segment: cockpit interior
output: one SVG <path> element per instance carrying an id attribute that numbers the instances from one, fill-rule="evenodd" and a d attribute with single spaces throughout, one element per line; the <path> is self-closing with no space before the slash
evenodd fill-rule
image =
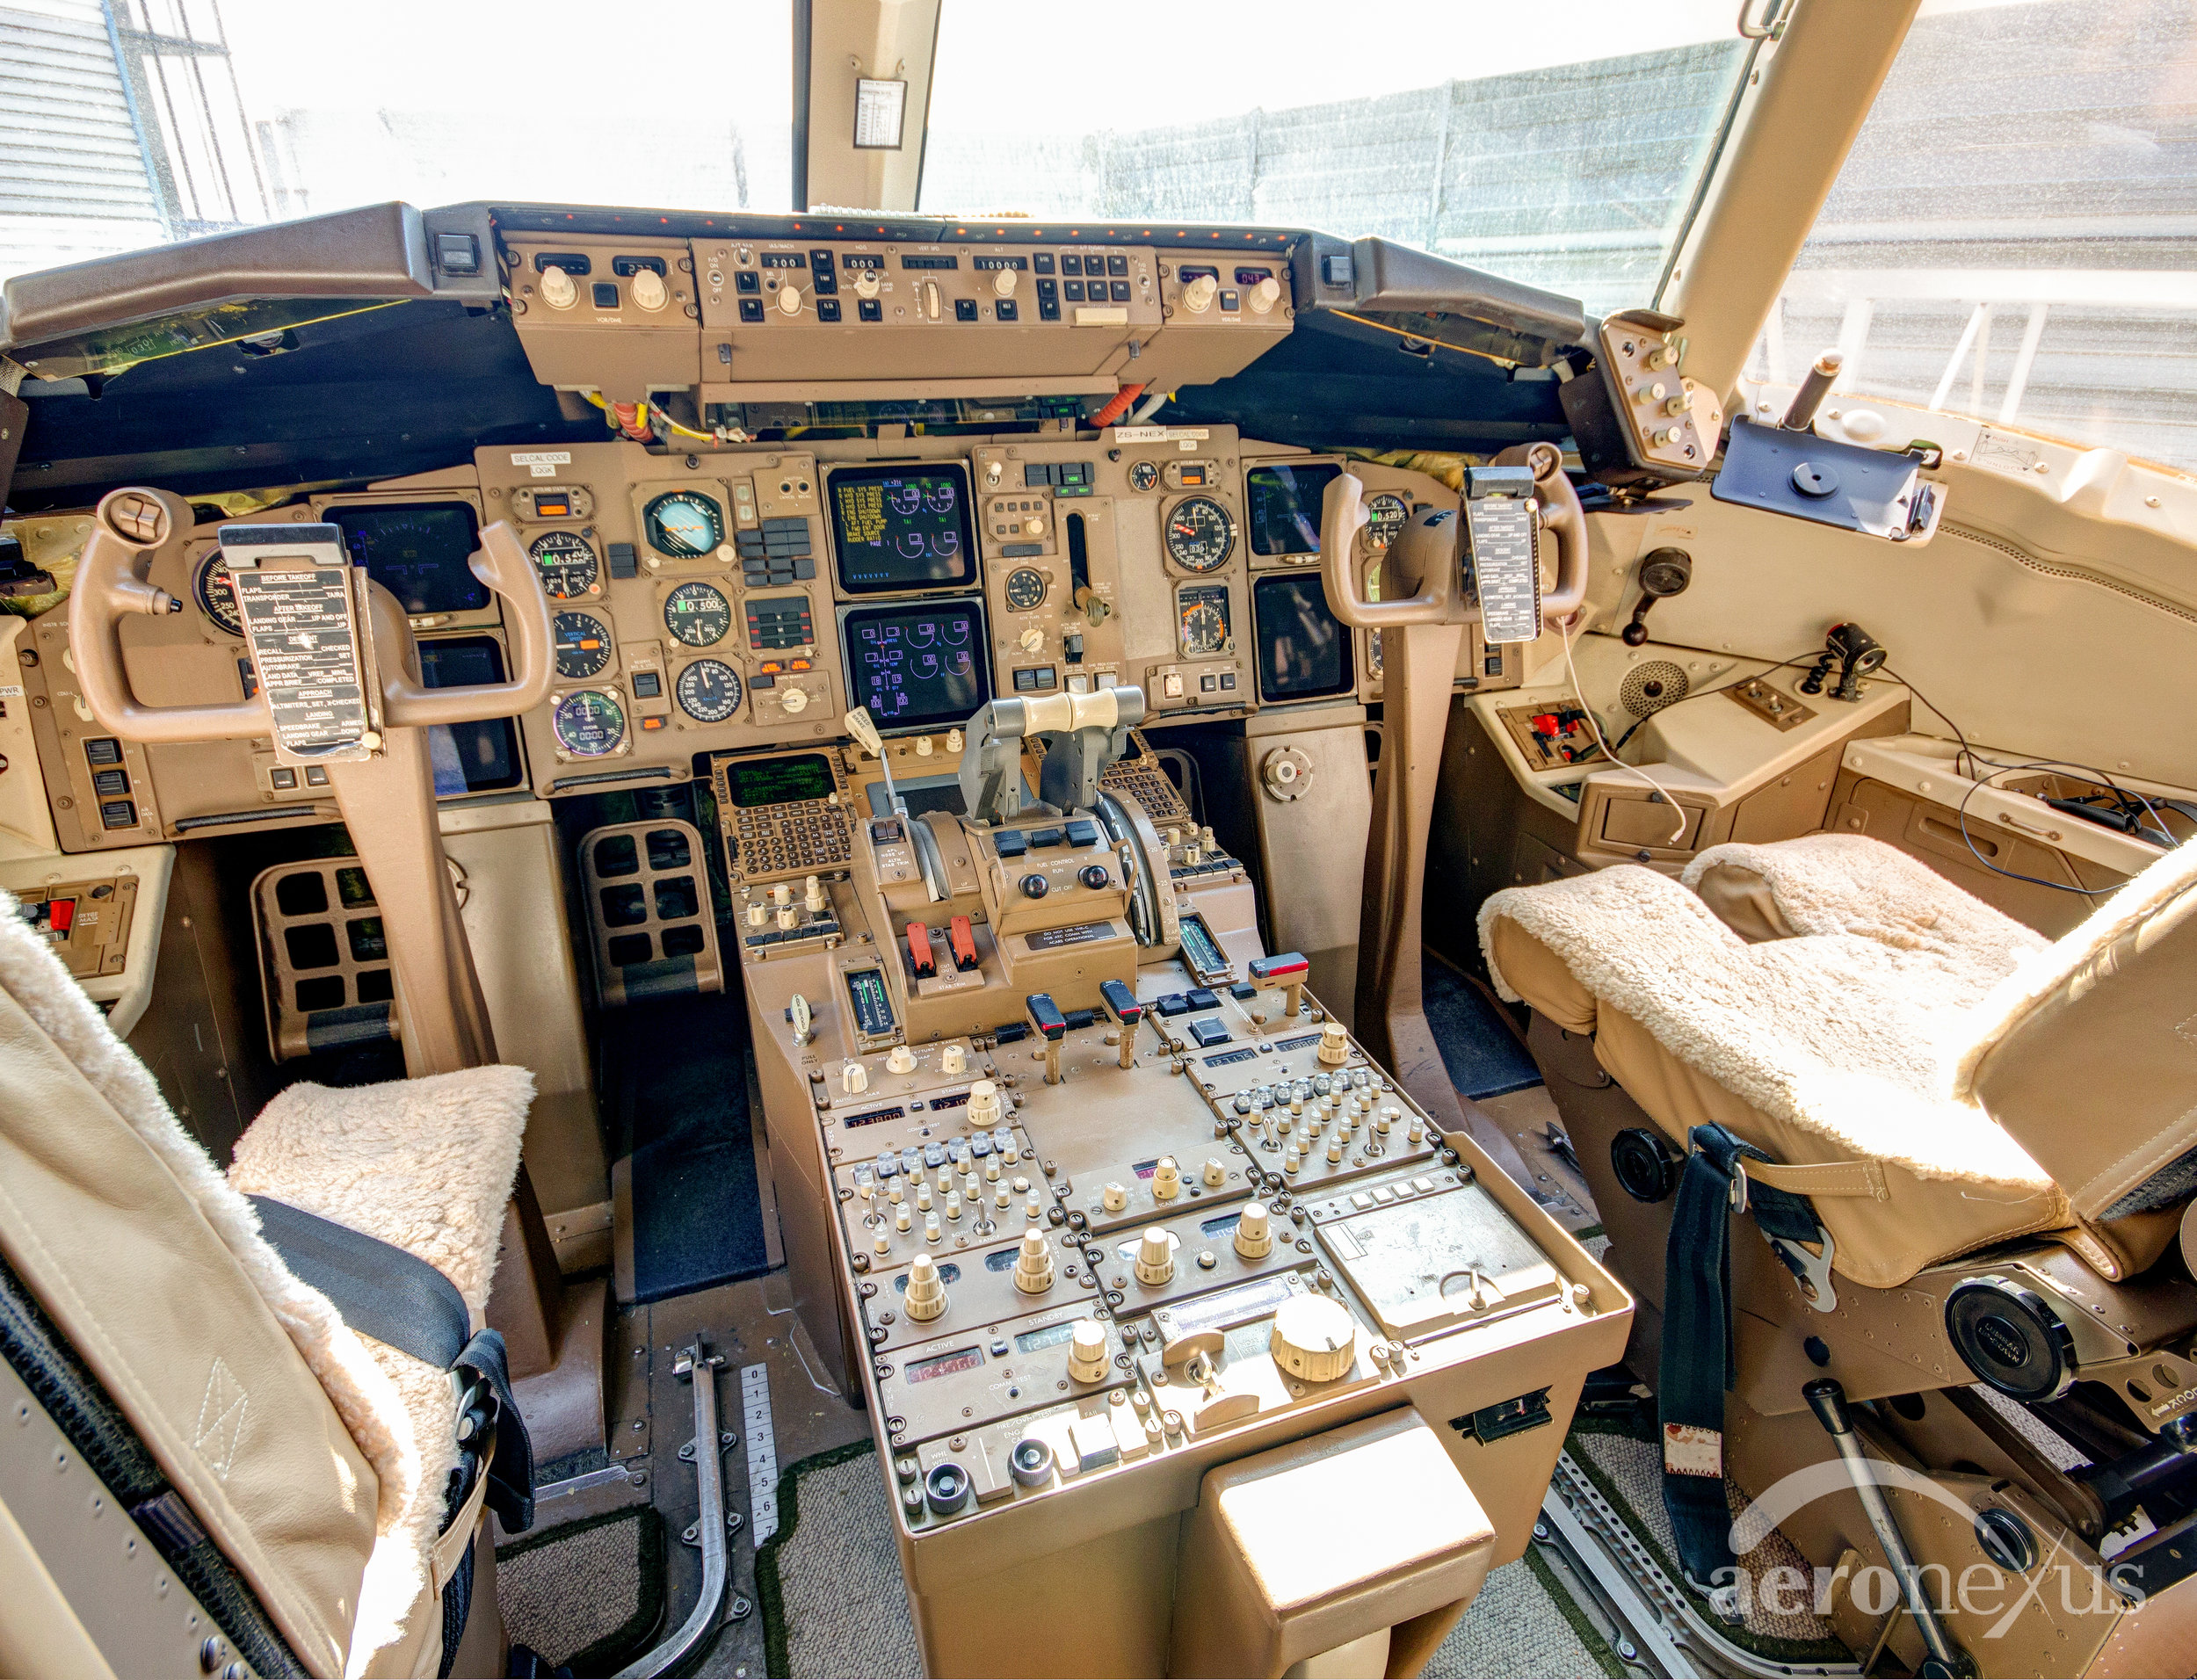
<path id="1" fill-rule="evenodd" d="M 243 0 L 26 0 L 1 17 L 0 416 L 0 1663 L 6 1675 L 2146 1676 L 2197 1669 L 2197 11 L 2128 0 L 1757 0 L 1356 22 L 1289 0 L 1222 19 L 905 0 L 774 0 L 632 23 L 713 91 L 633 98 L 624 25 L 572 10 L 315 21 Z"/>

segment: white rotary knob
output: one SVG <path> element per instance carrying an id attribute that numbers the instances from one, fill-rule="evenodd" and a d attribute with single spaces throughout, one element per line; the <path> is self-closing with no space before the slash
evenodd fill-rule
<path id="1" fill-rule="evenodd" d="M 1076 1380 L 1087 1383 L 1098 1381 L 1106 1375 L 1108 1363 L 1106 1333 L 1104 1326 L 1094 1320 L 1080 1319 L 1075 1322 L 1069 1358 L 1069 1375 Z"/>
<path id="2" fill-rule="evenodd" d="M 577 287 L 570 275 L 562 268 L 553 265 L 542 269 L 540 275 L 539 290 L 543 301 L 553 308 L 563 309 L 571 308 L 577 299 Z"/>
<path id="3" fill-rule="evenodd" d="M 1250 292 L 1250 305 L 1254 313 L 1263 315 L 1270 313 L 1280 297 L 1280 284 L 1270 274 L 1259 281 Z"/>
<path id="4" fill-rule="evenodd" d="M 1111 1213 L 1119 1212 L 1126 1208 L 1128 1197 L 1125 1188 L 1118 1183 L 1108 1183 L 1102 1190 L 1102 1206 L 1105 1211 Z"/>
<path id="5" fill-rule="evenodd" d="M 951 1043 L 942 1048 L 940 1068 L 941 1073 L 949 1075 L 957 1075 L 966 1072 L 967 1051 L 963 1044 Z"/>
<path id="6" fill-rule="evenodd" d="M 1270 1336 L 1270 1350 L 1274 1361 L 1286 1373 L 1308 1382 L 1329 1382 L 1347 1374 L 1353 1363 L 1357 1326 L 1346 1308 L 1325 1297 L 1305 1295 L 1286 1301 L 1275 1314 Z"/>
<path id="7" fill-rule="evenodd" d="M 971 1086 L 967 1110 L 969 1126 L 980 1130 L 995 1127 L 1000 1120 L 1002 1104 L 997 1085 L 989 1080 L 978 1080 Z"/>
<path id="8" fill-rule="evenodd" d="M 806 711 L 810 702 L 810 698 L 806 691 L 799 687 L 789 687 L 783 692 L 780 697 L 780 705 L 785 713 L 790 715 L 797 715 Z"/>
<path id="9" fill-rule="evenodd" d="M 1171 1200 L 1179 1195 L 1181 1187 L 1181 1172 L 1173 1156 L 1163 1156 L 1157 1164 L 1152 1183 L 1152 1193 L 1156 1200 Z"/>
<path id="10" fill-rule="evenodd" d="M 1219 1188 L 1225 1183 L 1226 1173 L 1223 1164 L 1218 1157 L 1209 1157 L 1204 1164 L 1201 1176 L 1203 1184 L 1208 1188 Z"/>
<path id="11" fill-rule="evenodd" d="M 1211 275 L 1200 274 L 1183 287 L 1181 297 L 1185 308 L 1194 314 L 1202 314 L 1212 307 L 1220 288 L 1218 280 Z"/>
<path id="12" fill-rule="evenodd" d="M 668 293 L 663 279 L 651 269 L 643 268 L 637 271 L 631 279 L 630 291 L 633 301 L 639 308 L 651 312 L 661 309 L 668 301 Z"/>
<path id="13" fill-rule="evenodd" d="M 859 297 L 865 299 L 874 299 L 881 290 L 880 278 L 875 271 L 865 269 L 857 272 L 854 278 L 854 289 Z"/>
<path id="14" fill-rule="evenodd" d="M 782 285 L 777 293 L 777 305 L 781 313 L 790 317 L 799 316 L 801 309 L 801 296 L 798 288 L 790 285 Z"/>
<path id="15" fill-rule="evenodd" d="M 844 1093 L 851 1095 L 861 1094 L 868 1089 L 868 1076 L 866 1067 L 859 1061 L 848 1060 L 842 1066 L 842 1083 Z"/>
<path id="16" fill-rule="evenodd" d="M 910 1266 L 905 1296 L 904 1307 L 908 1318 L 917 1322 L 926 1322 L 939 1317 L 946 1310 L 948 1300 L 942 1277 L 936 1264 L 927 1254 L 917 1254 Z"/>
<path id="17" fill-rule="evenodd" d="M 1174 1271 L 1173 1244 L 1164 1228 L 1152 1227 L 1143 1233 L 1135 1264 L 1135 1275 L 1141 1282 L 1149 1285 L 1164 1285 L 1172 1278 Z"/>
<path id="18" fill-rule="evenodd" d="M 1269 1227 L 1268 1209 L 1261 1203 L 1255 1201 L 1247 1204 L 1239 1218 L 1234 1238 L 1234 1249 L 1240 1257 L 1251 1260 L 1264 1258 L 1272 1251 L 1273 1239 Z"/>
<path id="19" fill-rule="evenodd" d="M 1003 269 L 995 272 L 992 284 L 996 295 L 1002 298 L 1009 298 L 1014 295 L 1018 281 L 1018 274 L 1013 269 Z"/>
<path id="20" fill-rule="evenodd" d="M 1025 1232 L 1013 1269 L 1013 1280 L 1018 1291 L 1031 1294 L 1045 1293 L 1054 1283 L 1054 1263 L 1051 1251 L 1041 1230 L 1033 1227 Z"/>

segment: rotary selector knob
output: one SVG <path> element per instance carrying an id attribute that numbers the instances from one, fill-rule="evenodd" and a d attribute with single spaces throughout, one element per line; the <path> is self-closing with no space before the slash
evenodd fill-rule
<path id="1" fill-rule="evenodd" d="M 1022 631 L 1019 638 L 1019 644 L 1024 651 L 1032 654 L 1039 653 L 1044 646 L 1044 635 L 1041 628 L 1033 626 Z"/>
<path id="2" fill-rule="evenodd" d="M 856 272 L 853 283 L 858 296 L 864 299 L 874 299 L 878 295 L 881 288 L 881 280 L 876 272 L 872 270 L 862 270 Z"/>
<path id="3" fill-rule="evenodd" d="M 1139 1281 L 1149 1285 L 1164 1285 L 1172 1278 L 1174 1271 L 1173 1244 L 1167 1231 L 1159 1227 L 1151 1227 L 1143 1232 L 1135 1263 L 1135 1271 Z"/>
<path id="4" fill-rule="evenodd" d="M 1018 274 L 1013 269 L 1003 269 L 995 272 L 992 284 L 996 295 L 1002 298 L 1012 297 L 1017 288 Z"/>
<path id="5" fill-rule="evenodd" d="M 1051 1250 L 1041 1231 L 1034 1227 L 1025 1232 L 1013 1269 L 1013 1281 L 1018 1290 L 1029 1294 L 1045 1293 L 1054 1283 L 1054 1263 Z"/>
<path id="6" fill-rule="evenodd" d="M 1127 1207 L 1127 1192 L 1124 1187 L 1116 1181 L 1105 1185 L 1102 1193 L 1102 1207 L 1108 1213 L 1120 1212 Z"/>
<path id="7" fill-rule="evenodd" d="M 1246 1205 L 1238 1220 L 1234 1238 L 1235 1251 L 1243 1258 L 1255 1260 L 1265 1257 L 1272 1250 L 1273 1240 L 1270 1229 L 1268 1210 L 1263 1203 L 1254 1201 Z"/>
<path id="8" fill-rule="evenodd" d="M 1217 1157 L 1209 1157 L 1204 1164 L 1201 1174 L 1202 1184 L 1207 1188 L 1219 1188 L 1225 1183 L 1226 1172 L 1222 1162 Z"/>
<path id="9" fill-rule="evenodd" d="M 1339 1066 L 1348 1060 L 1349 1051 L 1346 1030 L 1340 1023 L 1331 1021 L 1323 1025 L 1320 1043 L 1316 1054 L 1319 1063 L 1330 1066 Z"/>
<path id="10" fill-rule="evenodd" d="M 663 279 L 651 269 L 643 268 L 636 272 L 630 281 L 630 294 L 634 302 L 643 310 L 654 311 L 661 309 L 668 301 L 668 293 Z"/>
<path id="11" fill-rule="evenodd" d="M 947 1308 L 948 1300 L 942 1277 L 936 1264 L 928 1255 L 918 1254 L 910 1265 L 905 1293 L 904 1309 L 910 1321 L 927 1322 L 940 1316 Z"/>
<path id="12" fill-rule="evenodd" d="M 1044 898 L 1049 890 L 1049 881 L 1045 875 L 1034 873 L 1022 878 L 1019 883 L 1020 891 L 1026 898 L 1036 900 Z"/>
<path id="13" fill-rule="evenodd" d="M 898 1075 L 903 1075 L 913 1071 L 917 1065 L 916 1058 L 908 1046 L 903 1044 L 895 1046 L 888 1055 L 887 1067 L 889 1072 Z"/>
<path id="14" fill-rule="evenodd" d="M 1219 291 L 1219 282 L 1213 275 L 1200 274 L 1185 286 L 1180 295 L 1184 307 L 1193 314 L 1202 314 L 1212 308 Z"/>
<path id="15" fill-rule="evenodd" d="M 805 879 L 803 902 L 804 907 L 813 914 L 821 914 L 829 909 L 829 901 L 818 876 L 811 875 Z"/>
<path id="16" fill-rule="evenodd" d="M 1105 1327 L 1093 1319 L 1080 1319 L 1076 1322 L 1071 1336 L 1068 1365 L 1069 1376 L 1078 1381 L 1088 1383 L 1102 1380 L 1108 1368 L 1107 1340 Z"/>
<path id="17" fill-rule="evenodd" d="M 1261 762 L 1260 771 L 1262 785 L 1267 795 L 1281 802 L 1291 802 L 1303 796 L 1312 786 L 1314 768 L 1311 759 L 1301 748 L 1285 747 L 1270 751 Z M 1200 835 L 1199 843 L 1208 848 L 1214 844 L 1209 833 Z"/>
<path id="18" fill-rule="evenodd" d="M 787 285 L 780 287 L 777 294 L 777 305 L 780 312 L 789 317 L 798 316 L 801 309 L 801 296 L 797 287 Z"/>
<path id="19" fill-rule="evenodd" d="M 1280 287 L 1279 282 L 1270 274 L 1251 289 L 1249 296 L 1251 309 L 1257 314 L 1263 315 L 1270 313 L 1280 298 Z"/>
<path id="20" fill-rule="evenodd" d="M 1276 1365 L 1289 1375 L 1309 1382 L 1331 1382 L 1346 1374 L 1352 1366 L 1358 1326 L 1342 1304 L 1320 1296 L 1300 1296 L 1285 1302 L 1275 1314 L 1270 1337 L 1270 1351 Z"/>
<path id="21" fill-rule="evenodd" d="M 860 1094 L 867 1090 L 869 1081 L 866 1067 L 859 1061 L 849 1060 L 844 1063 L 841 1072 L 841 1081 L 844 1093 L 850 1095 Z"/>
<path id="22" fill-rule="evenodd" d="M 542 269 L 540 273 L 539 290 L 543 301 L 553 308 L 562 309 L 572 308 L 577 298 L 577 287 L 570 275 L 562 268 L 553 265 Z"/>
<path id="23" fill-rule="evenodd" d="M 790 715 L 797 715 L 806 711 L 811 700 L 806 691 L 798 687 L 789 687 L 780 693 L 780 705 L 784 712 Z"/>
<path id="24" fill-rule="evenodd" d="M 978 1080 L 971 1086 L 967 1111 L 969 1125 L 975 1129 L 983 1130 L 997 1126 L 1002 1112 L 1002 1103 L 997 1085 L 990 1080 Z"/>
<path id="25" fill-rule="evenodd" d="M 941 1054 L 940 1072 L 948 1075 L 956 1075 L 965 1073 L 967 1065 L 967 1049 L 962 1044 L 951 1043 L 943 1047 Z"/>
<path id="26" fill-rule="evenodd" d="M 1156 1200 L 1170 1200 L 1179 1195 L 1181 1188 L 1181 1172 L 1173 1156 L 1163 1156 L 1156 1166 L 1152 1184 L 1152 1193 Z"/>

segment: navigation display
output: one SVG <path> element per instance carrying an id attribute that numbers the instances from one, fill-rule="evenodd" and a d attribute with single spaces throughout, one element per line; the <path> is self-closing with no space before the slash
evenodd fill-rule
<path id="1" fill-rule="evenodd" d="M 1350 634 L 1330 612 L 1319 576 L 1297 574 L 1258 578 L 1253 592 L 1260 699 L 1268 702 L 1298 700 L 1352 692 L 1355 684 Z"/>
<path id="2" fill-rule="evenodd" d="M 372 580 L 389 590 L 410 616 L 477 611 L 489 605 L 489 590 L 470 570 L 469 557 L 478 546 L 478 524 L 473 507 L 462 503 L 389 505 L 338 505 L 327 509 L 327 518 L 342 531 L 346 549 L 356 562 L 365 565 Z"/>
<path id="3" fill-rule="evenodd" d="M 880 728 L 890 731 L 931 728 L 961 724 L 990 698 L 986 633 L 979 598 L 964 598 L 910 605 L 862 607 L 847 611 L 843 626 L 845 656 L 855 705 L 866 707 Z"/>
<path id="4" fill-rule="evenodd" d="M 736 762 L 726 766 L 726 786 L 732 803 L 741 808 L 829 799 L 837 786 L 827 760 L 822 754 L 804 754 L 788 757 Z"/>
<path id="5" fill-rule="evenodd" d="M 1251 468 L 1245 480 L 1250 539 L 1252 554 L 1265 556 L 1319 553 L 1323 496 L 1327 487 L 1341 470 L 1331 463 L 1304 466 L 1265 466 Z"/>
<path id="6" fill-rule="evenodd" d="M 965 469 L 956 463 L 919 467 L 853 467 L 835 472 L 829 482 L 839 585 L 850 594 L 872 594 L 972 585 L 976 580 L 975 546 L 968 514 L 969 493 Z"/>

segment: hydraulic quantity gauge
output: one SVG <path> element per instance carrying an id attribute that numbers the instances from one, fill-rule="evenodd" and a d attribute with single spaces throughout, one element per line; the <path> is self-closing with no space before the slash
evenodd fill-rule
<path id="1" fill-rule="evenodd" d="M 726 597 L 710 583 L 692 582 L 678 585 L 666 598 L 663 610 L 664 623 L 672 635 L 681 642 L 692 647 L 707 647 L 721 640 L 731 626 L 731 610 Z"/>
<path id="2" fill-rule="evenodd" d="M 1367 520 L 1365 533 L 1368 548 L 1374 554 L 1384 553 L 1402 532 L 1410 517 L 1409 505 L 1402 496 L 1390 493 L 1379 493 L 1368 498 L 1366 503 Z"/>
<path id="3" fill-rule="evenodd" d="M 1230 634 L 1228 593 L 1226 585 L 1186 586 L 1178 591 L 1178 603 L 1182 653 L 1193 657 L 1219 654 L 1226 648 Z"/>
<path id="4" fill-rule="evenodd" d="M 1004 587 L 1004 597 L 1009 605 L 1019 611 L 1031 611 L 1040 605 L 1047 593 L 1046 579 L 1040 572 L 1027 567 L 1017 568 L 1007 576 Z"/>
<path id="5" fill-rule="evenodd" d="M 661 495 L 647 503 L 643 511 L 645 533 L 649 545 L 664 556 L 682 559 L 702 558 L 710 555 L 724 540 L 723 518 L 714 501 L 699 491 L 679 490 Z"/>
<path id="6" fill-rule="evenodd" d="M 224 558 L 218 547 L 209 554 L 196 574 L 192 589 L 198 603 L 206 616 L 230 635 L 242 637 L 244 633 L 240 610 Z"/>
<path id="7" fill-rule="evenodd" d="M 560 749 L 574 757 L 601 757 L 616 751 L 625 740 L 626 723 L 622 707 L 610 695 L 597 690 L 579 690 L 556 701 L 552 715 L 553 729 Z"/>
<path id="8" fill-rule="evenodd" d="M 534 539 L 528 550 L 540 575 L 546 594 L 555 599 L 570 599 L 584 596 L 596 589 L 599 576 L 599 562 L 594 549 L 583 537 L 570 531 L 551 530 Z"/>
<path id="9" fill-rule="evenodd" d="M 569 611 L 555 614 L 553 624 L 555 665 L 559 676 L 569 680 L 585 680 L 601 674 L 610 661 L 613 645 L 611 634 L 601 620 L 586 612 Z"/>
<path id="10" fill-rule="evenodd" d="M 743 684 L 739 674 L 732 666 L 718 659 L 702 658 L 687 664 L 676 680 L 675 692 L 678 705 L 686 714 L 699 722 L 712 724 L 723 723 L 736 715 L 743 699 Z"/>
<path id="11" fill-rule="evenodd" d="M 1224 566 L 1232 552 L 1236 532 L 1230 516 L 1218 502 L 1205 496 L 1191 496 L 1177 503 L 1168 516 L 1164 534 L 1168 554 L 1185 569 L 1198 573 L 1209 573 Z"/>

